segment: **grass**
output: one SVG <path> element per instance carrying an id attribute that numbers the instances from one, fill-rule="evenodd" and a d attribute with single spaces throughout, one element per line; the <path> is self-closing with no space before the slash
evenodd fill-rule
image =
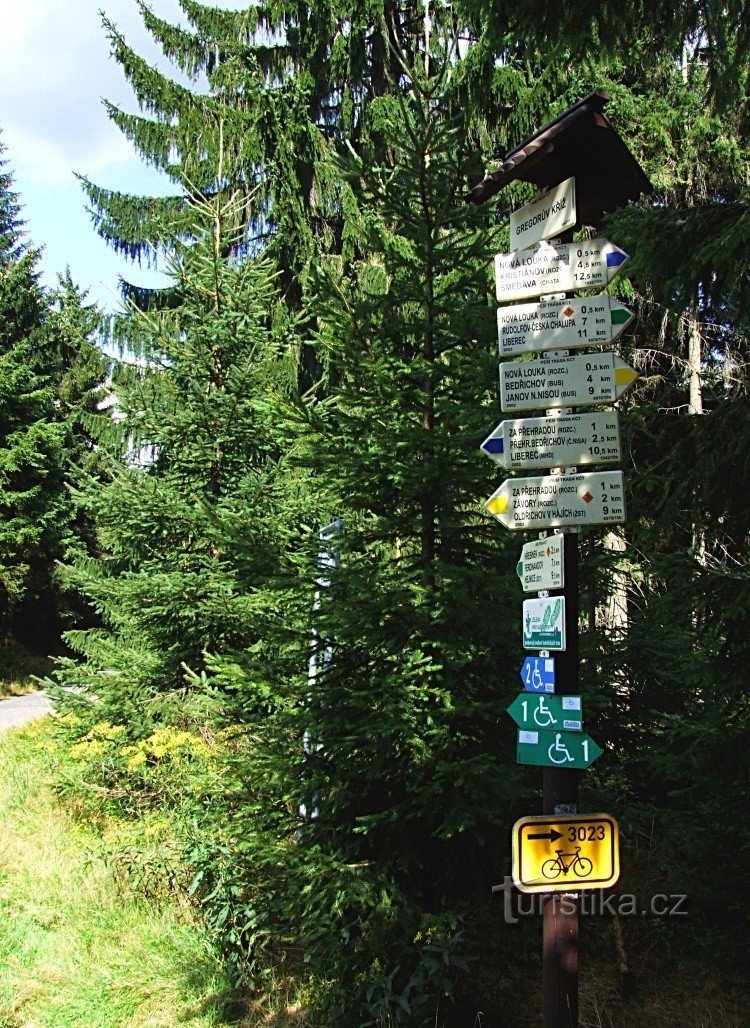
<path id="1" fill-rule="evenodd" d="M 94 830 L 76 822 L 57 800 L 45 779 L 45 756 L 36 741 L 45 728 L 40 724 L 0 735 L 0 919 L 0 1027 L 5 1028 L 63 1028 L 85 1025 L 89 1028 L 168 1028 L 179 1025 L 208 1028 L 241 1023 L 264 1023 L 259 1018 L 245 1019 L 216 952 L 189 911 L 126 897 L 119 893 L 101 850 L 101 841 Z"/>
<path id="2" fill-rule="evenodd" d="M 24 695 L 41 688 L 36 676 L 43 677 L 49 674 L 53 667 L 53 662 L 50 658 L 36 654 L 15 642 L 5 641 L 0 644 L 0 699 L 15 696 Z"/>

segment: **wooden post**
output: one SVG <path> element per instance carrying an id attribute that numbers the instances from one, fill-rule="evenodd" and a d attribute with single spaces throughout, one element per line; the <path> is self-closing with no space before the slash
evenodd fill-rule
<path id="1" fill-rule="evenodd" d="M 578 1028 L 579 912 L 577 899 L 566 893 L 553 893 L 546 898 L 543 913 L 543 994 L 544 1028 Z M 564 589 L 559 592 L 565 597 L 565 619 L 566 649 L 555 655 L 556 694 L 579 694 L 579 632 L 578 533 L 567 531 L 564 536 Z M 543 768 L 543 815 L 578 813 L 580 771 L 557 768 Z"/>
<path id="2" fill-rule="evenodd" d="M 543 1028 L 578 1028 L 578 994 L 580 917 L 577 897 L 566 893 L 553 893 L 547 897 L 543 911 Z M 558 593 L 565 597 L 565 627 L 566 649 L 555 655 L 555 692 L 559 695 L 576 695 L 580 694 L 579 656 L 579 567 L 578 532 L 567 528 L 564 532 L 564 588 Z M 578 814 L 581 771 L 549 767 L 542 770 L 543 800 L 543 815 Z M 560 235 L 560 242 L 572 242 L 573 229 Z"/>

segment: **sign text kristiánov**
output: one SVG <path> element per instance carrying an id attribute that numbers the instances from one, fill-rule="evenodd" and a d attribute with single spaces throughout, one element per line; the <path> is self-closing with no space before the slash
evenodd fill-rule
<path id="1" fill-rule="evenodd" d="M 543 294 L 607 286 L 625 266 L 629 256 L 622 250 L 603 238 L 574 243 L 557 243 L 542 242 L 536 247 L 495 255 L 496 296 L 499 302 L 537 296 Z"/>

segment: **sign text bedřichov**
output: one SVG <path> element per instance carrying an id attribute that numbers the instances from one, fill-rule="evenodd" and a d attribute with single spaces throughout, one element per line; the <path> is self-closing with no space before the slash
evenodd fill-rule
<path id="1" fill-rule="evenodd" d="M 504 413 L 553 408 L 584 406 L 616 402 L 638 378 L 637 372 L 611 352 L 600 353 L 522 361 L 511 361 L 500 364 L 501 409 Z"/>

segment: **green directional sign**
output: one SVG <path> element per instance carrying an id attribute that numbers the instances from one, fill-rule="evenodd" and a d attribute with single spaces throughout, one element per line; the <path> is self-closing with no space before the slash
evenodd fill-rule
<path id="1" fill-rule="evenodd" d="M 517 760 L 519 764 L 572 769 L 585 769 L 602 754 L 602 750 L 587 733 L 566 731 L 534 730 L 518 729 Z"/>
<path id="2" fill-rule="evenodd" d="M 583 725 L 581 696 L 575 695 L 550 695 L 521 693 L 506 710 L 519 727 L 524 729 L 553 731 L 557 730 L 582 731 Z"/>

